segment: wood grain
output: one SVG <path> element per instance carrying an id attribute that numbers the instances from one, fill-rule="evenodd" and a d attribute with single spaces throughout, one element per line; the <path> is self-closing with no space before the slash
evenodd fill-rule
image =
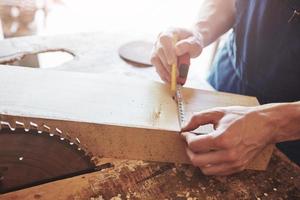
<path id="1" fill-rule="evenodd" d="M 131 77 L 99 75 L 46 70 L 27 69 L 19 67 L 9 67 L 1 66 L 0 72 L 0 113 L 3 119 L 10 120 L 10 116 L 19 116 L 15 118 L 20 121 L 33 121 L 39 124 L 46 122 L 53 127 L 57 127 L 62 130 L 67 132 L 73 137 L 78 137 L 94 155 L 117 158 L 136 159 L 165 162 L 189 163 L 184 150 L 185 144 L 178 133 L 180 129 L 178 123 L 176 104 L 170 96 L 169 88 L 165 85 L 149 81 L 135 80 Z M 256 98 L 191 89 L 184 89 L 183 93 L 186 103 L 187 113 L 217 106 L 238 105 L 257 105 Z M 248 166 L 252 169 L 265 169 L 272 152 L 270 147 Z"/>
<path id="2" fill-rule="evenodd" d="M 176 103 L 169 95 L 168 87 L 162 84 L 149 81 L 142 81 L 127 77 L 115 75 L 108 76 L 79 73 L 73 73 L 30 69 L 14 67 L 1 67 L 0 80 L 0 85 L 4 86 L 2 90 L 0 107 L 4 109 L 8 109 L 12 111 L 16 114 L 26 114 L 26 116 L 38 117 L 65 120 L 104 124 L 117 124 L 121 126 L 128 126 L 149 128 L 166 130 L 179 131 L 176 113 Z"/>

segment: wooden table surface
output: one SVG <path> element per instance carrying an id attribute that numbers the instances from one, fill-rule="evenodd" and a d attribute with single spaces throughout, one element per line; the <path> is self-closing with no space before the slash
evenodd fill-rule
<path id="1" fill-rule="evenodd" d="M 99 165 L 103 165 L 104 169 L 96 172 L 53 182 L 2 195 L 0 199 L 98 199 L 218 199 L 300 199 L 300 168 L 291 162 L 276 149 L 266 172 L 248 171 L 226 177 L 204 176 L 200 170 L 191 166 L 129 160 L 121 160 L 98 158 Z M 145 78 L 153 80 L 159 80 L 153 68 L 140 68 L 131 66 L 120 59 L 117 53 L 118 47 L 127 39 L 119 35 L 108 35 L 104 33 L 93 33 L 68 36 L 36 37 L 20 38 L 0 41 L 0 63 L 8 64 L 13 60 L 19 59 L 25 54 L 51 50 L 62 50 L 74 54 L 75 58 L 71 61 L 53 69 L 57 70 L 74 71 L 93 73 L 116 73 L 128 76 Z M 199 82 L 199 88 L 210 88 L 205 82 Z"/>

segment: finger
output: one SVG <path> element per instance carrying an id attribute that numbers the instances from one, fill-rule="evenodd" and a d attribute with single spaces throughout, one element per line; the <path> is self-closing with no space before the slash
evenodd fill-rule
<path id="1" fill-rule="evenodd" d="M 175 51 L 175 46 L 174 46 L 176 42 L 175 39 L 176 36 L 175 35 L 173 32 L 167 32 L 161 35 L 159 40 L 162 47 L 162 49 L 166 58 L 166 63 L 167 61 L 168 65 L 173 65 L 171 64 L 177 63 L 177 57 Z"/>
<path id="2" fill-rule="evenodd" d="M 171 68 L 170 66 L 167 62 L 167 60 L 164 52 L 161 46 L 158 50 L 158 53 L 157 54 L 162 64 L 168 73 L 168 75 L 169 77 L 171 72 Z"/>
<path id="3" fill-rule="evenodd" d="M 191 161 L 194 166 L 201 167 L 209 165 L 214 165 L 224 163 L 238 162 L 237 161 L 235 158 L 236 157 L 229 156 L 228 150 L 218 150 L 201 153 L 195 152 L 195 150 L 188 147 L 187 149 L 186 147 L 187 154 Z"/>
<path id="4" fill-rule="evenodd" d="M 180 56 L 187 53 L 193 58 L 194 58 L 200 55 L 202 51 L 202 46 L 201 42 L 196 38 L 197 37 L 191 36 L 176 43 L 175 50 L 176 55 L 179 56 Z"/>
<path id="5" fill-rule="evenodd" d="M 183 40 L 191 36 L 192 36 L 192 32 L 190 30 L 182 28 L 169 28 L 168 30 L 164 32 L 159 34 L 159 42 L 164 48 L 165 54 L 169 65 L 171 65 L 175 63 L 177 63 L 177 57 L 176 50 L 174 42 L 176 40 L 178 41 Z"/>
<path id="6" fill-rule="evenodd" d="M 213 136 L 209 134 L 205 135 L 197 135 L 193 133 L 187 132 L 183 132 L 182 135 L 185 139 L 187 143 L 188 148 L 193 151 L 196 152 L 208 152 L 216 148 L 214 142 L 214 138 Z"/>
<path id="7" fill-rule="evenodd" d="M 161 62 L 159 61 L 157 62 L 160 62 L 159 67 L 156 67 L 156 69 L 157 73 L 161 76 L 160 77 L 164 82 L 169 83 L 170 83 L 170 78 L 169 74 L 164 67 L 163 67 Z"/>
<path id="8" fill-rule="evenodd" d="M 223 115 L 223 113 L 216 111 L 205 111 L 195 115 L 194 115 L 182 129 L 181 131 L 185 132 L 187 131 L 191 131 L 197 129 L 199 126 L 209 124 L 213 124 L 215 125 Z"/>
<path id="9" fill-rule="evenodd" d="M 160 77 L 163 82 L 167 84 L 171 83 L 170 82 L 169 80 L 163 77 Z"/>
<path id="10" fill-rule="evenodd" d="M 223 164 L 215 165 L 208 165 L 200 168 L 203 173 L 203 174 L 208 175 L 228 175 L 239 172 L 244 170 L 246 168 L 243 166 L 236 166 L 232 163 L 221 163 Z"/>
<path id="11" fill-rule="evenodd" d="M 170 79 L 169 74 L 164 67 L 160 60 L 157 56 L 155 56 L 151 58 L 151 63 L 154 65 L 157 72 L 162 80 L 168 83 L 170 82 Z"/>

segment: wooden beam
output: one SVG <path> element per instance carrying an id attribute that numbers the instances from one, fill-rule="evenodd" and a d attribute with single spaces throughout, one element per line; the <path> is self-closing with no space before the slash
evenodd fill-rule
<path id="1" fill-rule="evenodd" d="M 73 137 L 78 137 L 94 155 L 105 157 L 132 159 L 140 159 L 154 161 L 184 163 L 190 163 L 184 151 L 185 144 L 178 133 L 180 129 L 178 122 L 176 104 L 170 96 L 168 87 L 162 84 L 123 76 L 91 74 L 34 69 L 30 69 L 8 66 L 0 66 L 0 109 L 1 119 L 11 121 L 15 120 L 28 122 L 32 121 L 40 125 L 46 123 L 52 127 L 56 127 L 66 132 Z M 252 97 L 191 89 L 185 88 L 183 92 L 186 110 L 189 115 L 201 110 L 218 106 L 240 105 L 253 106 L 258 104 L 257 100 Z M 265 169 L 272 153 L 272 147 L 269 147 L 251 163 L 248 168 L 253 169 Z"/>

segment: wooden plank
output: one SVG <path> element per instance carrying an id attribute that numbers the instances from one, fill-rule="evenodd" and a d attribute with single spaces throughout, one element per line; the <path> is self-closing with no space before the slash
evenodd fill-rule
<path id="1" fill-rule="evenodd" d="M 26 116 L 93 123 L 104 124 L 113 124 L 117 123 L 117 125 L 149 128 L 176 131 L 179 130 L 176 113 L 176 103 L 169 96 L 169 89 L 165 85 L 149 81 L 142 81 L 122 76 L 113 75 L 109 76 L 78 73 L 59 72 L 50 70 L 37 70 L 13 66 L 9 67 L 1 67 L 0 75 L 1 95 L 1 107 L 3 111 L 8 110 L 13 114 L 26 114 Z"/>
<path id="2" fill-rule="evenodd" d="M 189 163 L 184 151 L 185 143 L 178 134 L 179 130 L 176 105 L 170 96 L 168 87 L 162 84 L 148 81 L 135 80 L 131 77 L 97 75 L 80 73 L 62 72 L 0 66 L 0 112 L 2 119 L 11 120 L 16 119 L 20 121 L 33 121 L 39 124 L 46 123 L 67 132 L 72 136 L 80 139 L 92 153 L 99 156 L 132 159 L 141 159 L 153 161 Z M 184 89 L 183 94 L 186 101 L 186 107 L 188 113 L 216 106 L 241 105 L 257 105 L 257 99 L 243 96 L 190 89 Z M 269 160 L 273 147 L 269 147 L 248 166 L 252 169 L 265 169 Z"/>

